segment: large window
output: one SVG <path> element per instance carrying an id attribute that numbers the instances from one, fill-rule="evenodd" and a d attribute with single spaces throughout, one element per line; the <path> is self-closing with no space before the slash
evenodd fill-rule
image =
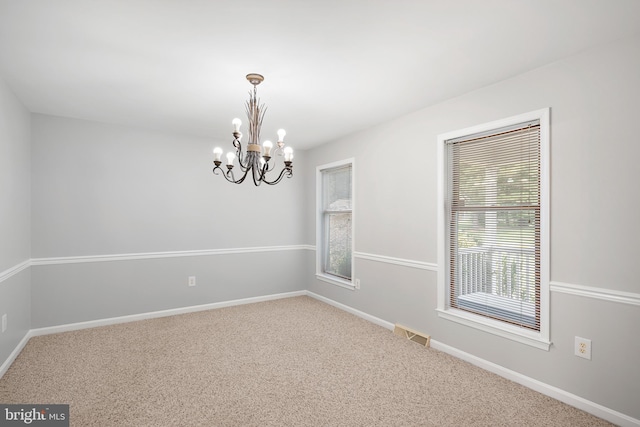
<path id="1" fill-rule="evenodd" d="M 441 213 L 442 241 L 439 249 L 443 257 L 438 289 L 442 294 L 439 304 L 439 311 L 448 317 L 541 347 L 548 348 L 548 242 L 547 234 L 548 188 L 546 163 L 548 140 L 548 109 L 441 136 L 439 140 L 441 155 Z"/>
<path id="2" fill-rule="evenodd" d="M 317 255 L 317 274 L 320 279 L 336 284 L 351 287 L 352 269 L 353 239 L 353 160 L 348 160 L 319 167 L 317 175 L 318 186 L 317 191 L 318 212 Z"/>

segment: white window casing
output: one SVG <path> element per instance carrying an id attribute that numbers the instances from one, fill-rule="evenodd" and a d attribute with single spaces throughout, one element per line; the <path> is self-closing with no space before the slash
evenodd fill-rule
<path id="1" fill-rule="evenodd" d="M 439 135 L 438 140 L 438 284 L 437 312 L 440 317 L 542 349 L 549 350 L 549 128 L 550 110 L 547 108 Z"/>
<path id="2" fill-rule="evenodd" d="M 354 247 L 353 243 L 354 229 L 354 172 L 355 168 L 354 159 L 352 158 L 316 167 L 316 277 L 320 280 L 349 289 L 353 289 L 354 265 L 353 259 Z"/>

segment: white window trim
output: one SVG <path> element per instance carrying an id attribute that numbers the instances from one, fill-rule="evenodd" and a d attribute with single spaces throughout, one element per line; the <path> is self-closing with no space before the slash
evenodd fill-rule
<path id="1" fill-rule="evenodd" d="M 354 235 L 355 237 L 355 202 L 356 198 L 355 193 L 355 162 L 354 158 L 345 159 L 316 167 L 316 271 L 316 278 L 321 281 L 351 290 L 355 290 L 355 286 L 353 282 L 355 275 L 355 264 L 354 260 L 355 246 Z M 352 233 L 351 240 L 352 244 L 351 257 L 351 276 L 352 280 L 349 280 L 326 274 L 322 271 L 323 241 L 322 228 L 323 224 L 322 193 L 322 173 L 324 170 L 331 169 L 347 165 L 351 165 L 352 205 Z"/>
<path id="2" fill-rule="evenodd" d="M 437 284 L 437 313 L 439 317 L 548 351 L 550 346 L 549 284 L 550 280 L 550 236 L 549 232 L 550 216 L 549 148 L 550 144 L 550 108 L 545 108 L 512 117 L 438 135 L 437 153 L 438 159 L 437 167 L 438 191 L 437 207 L 438 211 L 437 248 L 438 279 Z M 540 200 L 541 222 L 540 230 L 541 239 L 540 332 L 532 331 L 461 310 L 450 307 L 447 282 L 449 284 L 448 252 L 446 248 L 446 240 L 448 221 L 445 212 L 446 179 L 445 150 L 446 141 L 464 136 L 492 130 L 532 120 L 540 120 L 541 188 Z"/>

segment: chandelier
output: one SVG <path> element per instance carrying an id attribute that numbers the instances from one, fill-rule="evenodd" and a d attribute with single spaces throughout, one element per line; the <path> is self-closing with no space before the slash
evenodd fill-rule
<path id="1" fill-rule="evenodd" d="M 234 127 L 233 136 L 233 145 L 236 152 L 230 151 L 226 156 L 227 160 L 226 171 L 221 167 L 223 150 L 218 147 L 214 148 L 214 165 L 213 172 L 216 176 L 220 173 L 228 182 L 240 184 L 250 175 L 254 183 L 257 187 L 263 182 L 269 185 L 278 184 L 285 176 L 289 179 L 292 175 L 292 167 L 293 151 L 291 147 L 284 147 L 283 139 L 286 134 L 284 128 L 277 131 L 278 136 L 277 147 L 273 153 L 284 157 L 284 166 L 277 176 L 272 180 L 267 179 L 267 174 L 275 169 L 275 162 L 270 163 L 273 146 L 271 141 L 265 140 L 260 146 L 260 132 L 266 108 L 264 104 L 260 104 L 260 100 L 257 96 L 257 86 L 265 79 L 262 75 L 253 73 L 247 75 L 246 79 L 253 85 L 253 91 L 249 91 L 250 98 L 246 103 L 246 112 L 248 120 L 248 143 L 244 153 L 242 149 L 241 139 L 244 135 L 240 132 L 241 120 L 237 118 L 233 119 L 232 123 Z M 242 174 L 236 179 L 233 171 L 236 158 Z"/>

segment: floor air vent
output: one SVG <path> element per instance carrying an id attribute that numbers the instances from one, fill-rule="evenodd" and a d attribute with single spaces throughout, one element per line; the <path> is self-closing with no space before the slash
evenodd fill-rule
<path id="1" fill-rule="evenodd" d="M 426 347 L 430 347 L 430 336 L 421 333 L 413 330 L 402 325 L 396 324 L 394 330 L 394 334 L 404 337 L 408 339 Z"/>

